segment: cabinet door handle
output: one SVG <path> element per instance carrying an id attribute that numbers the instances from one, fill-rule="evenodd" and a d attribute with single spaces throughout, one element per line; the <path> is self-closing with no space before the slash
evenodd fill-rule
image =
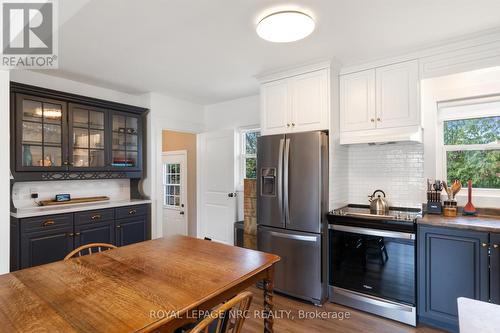
<path id="1" fill-rule="evenodd" d="M 375 119 L 371 118 L 370 120 L 371 122 L 375 122 Z"/>
<path id="2" fill-rule="evenodd" d="M 78 236 L 82 233 L 78 232 L 74 234 L 76 235 L 77 236 Z"/>
<path id="3" fill-rule="evenodd" d="M 68 233 L 67 236 L 69 237 L 73 237 L 74 235 L 74 233 Z"/>
<path id="4" fill-rule="evenodd" d="M 295 123 L 292 123 L 292 126 L 295 127 Z"/>
<path id="5" fill-rule="evenodd" d="M 94 214 L 96 215 L 91 216 L 92 221 L 93 220 L 100 219 L 101 218 L 101 214 Z"/>
<path id="6" fill-rule="evenodd" d="M 287 127 L 290 127 L 290 124 L 287 124 Z"/>
<path id="7" fill-rule="evenodd" d="M 55 221 L 53 220 L 47 220 L 43 222 L 42 225 L 44 227 L 51 226 L 49 225 L 54 225 L 55 223 Z"/>
<path id="8" fill-rule="evenodd" d="M 481 245 L 483 247 L 488 247 L 488 244 L 483 242 Z"/>
<path id="9" fill-rule="evenodd" d="M 136 214 L 137 210 L 136 209 L 132 209 L 130 210 L 129 211 L 129 215 L 133 215 Z"/>
<path id="10" fill-rule="evenodd" d="M 377 118 L 377 121 L 381 122 L 381 118 Z"/>
<path id="11" fill-rule="evenodd" d="M 499 248 L 499 245 L 497 244 L 493 244 L 493 248 L 495 249 Z"/>
<path id="12" fill-rule="evenodd" d="M 116 228 L 121 228 L 121 225 L 117 225 Z"/>

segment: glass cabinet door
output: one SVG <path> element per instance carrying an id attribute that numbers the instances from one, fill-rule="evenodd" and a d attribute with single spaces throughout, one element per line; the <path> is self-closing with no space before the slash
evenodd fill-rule
<path id="1" fill-rule="evenodd" d="M 17 95 L 16 101 L 17 115 L 17 142 L 21 142 L 17 147 L 17 155 L 16 162 L 18 170 L 63 170 L 66 166 L 65 136 L 66 114 L 65 103 L 53 100 L 24 95 Z"/>
<path id="2" fill-rule="evenodd" d="M 105 110 L 72 104 L 70 104 L 69 112 L 70 144 L 69 148 L 71 161 L 71 169 L 92 169 L 103 168 L 106 166 L 105 151 Z"/>
<path id="3" fill-rule="evenodd" d="M 120 113 L 112 113 L 111 117 L 112 137 L 111 162 L 112 167 L 120 169 L 121 168 L 138 168 L 140 165 L 140 138 L 140 121 L 139 117 Z"/>

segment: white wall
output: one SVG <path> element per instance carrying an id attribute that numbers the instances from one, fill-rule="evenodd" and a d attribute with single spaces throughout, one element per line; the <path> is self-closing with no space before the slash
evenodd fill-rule
<path id="1" fill-rule="evenodd" d="M 236 129 L 243 127 L 258 125 L 260 124 L 260 96 L 258 95 L 251 96 L 205 106 L 204 109 L 204 132 L 213 131 L 223 129 Z"/>
<path id="2" fill-rule="evenodd" d="M 162 150 L 162 130 L 171 130 L 194 133 L 200 133 L 203 129 L 203 108 L 201 105 L 177 99 L 164 95 L 156 93 L 150 93 L 147 98 L 150 110 L 147 116 L 147 129 L 148 129 L 146 141 L 147 149 L 146 155 L 145 178 L 142 185 L 144 194 L 152 200 L 152 237 L 157 238 L 162 236 L 162 220 L 163 216 L 162 201 L 162 184 L 161 180 L 162 164 L 161 158 Z"/>
<path id="3" fill-rule="evenodd" d="M 9 71 L 2 70 L 0 73 L 0 141 L 4 143 L 0 147 L 0 156 L 4 157 L 0 161 L 0 210 L 1 214 L 0 221 L 0 275 L 9 272 L 10 236 L 10 166 L 9 151 L 10 133 L 9 117 L 10 113 L 9 102 L 10 91 L 9 86 Z"/>
<path id="4" fill-rule="evenodd" d="M 120 103 L 143 107 L 147 107 L 149 103 L 145 95 L 134 95 L 96 86 L 83 83 L 38 72 L 23 70 L 12 70 L 10 73 L 10 80 L 16 82 L 22 83 L 65 92 L 107 100 Z"/>

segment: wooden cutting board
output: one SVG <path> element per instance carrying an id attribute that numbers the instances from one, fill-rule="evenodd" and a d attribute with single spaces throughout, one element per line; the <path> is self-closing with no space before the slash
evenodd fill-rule
<path id="1" fill-rule="evenodd" d="M 37 203 L 41 206 L 49 206 L 62 205 L 80 203 L 88 203 L 93 202 L 106 201 L 110 199 L 109 197 L 105 196 L 98 196 L 94 197 L 76 198 L 66 201 L 60 201 L 60 202 L 53 200 L 44 200 Z"/>

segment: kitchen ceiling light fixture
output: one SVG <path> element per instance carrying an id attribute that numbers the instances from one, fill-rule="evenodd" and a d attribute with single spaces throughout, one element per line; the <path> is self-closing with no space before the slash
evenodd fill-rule
<path id="1" fill-rule="evenodd" d="M 258 23 L 256 31 L 260 38 L 271 42 L 282 43 L 292 42 L 303 39 L 312 33 L 315 28 L 315 22 L 310 16 L 302 12 L 296 11 L 279 11 L 271 14 L 265 17 Z"/>

